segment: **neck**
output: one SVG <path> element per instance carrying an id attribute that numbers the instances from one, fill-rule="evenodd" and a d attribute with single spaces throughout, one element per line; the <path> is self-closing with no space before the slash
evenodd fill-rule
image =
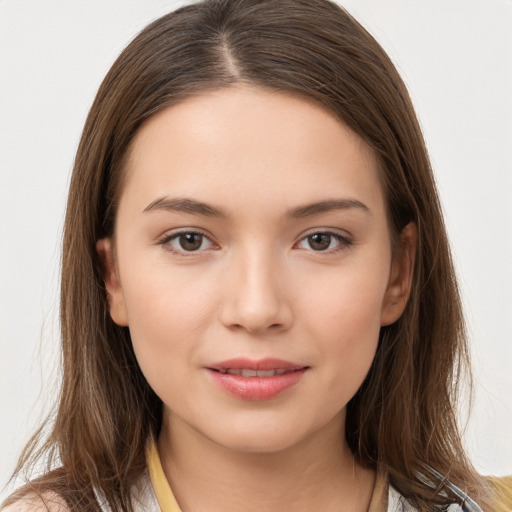
<path id="1" fill-rule="evenodd" d="M 218 444 L 203 436 L 177 419 L 165 420 L 158 442 L 158 448 L 165 475 L 183 512 L 192 512 L 206 510 L 213 512 L 228 510 L 238 512 L 293 510 L 297 512 L 314 510 L 333 511 L 367 511 L 373 490 L 375 476 L 373 471 L 362 467 L 356 462 L 345 441 L 343 431 L 344 421 L 336 421 L 298 444 L 276 452 L 260 453 L 232 450 Z"/>

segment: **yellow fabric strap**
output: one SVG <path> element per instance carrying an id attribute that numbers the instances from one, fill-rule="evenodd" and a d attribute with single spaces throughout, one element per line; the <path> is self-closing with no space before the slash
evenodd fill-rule
<path id="1" fill-rule="evenodd" d="M 512 475 L 507 477 L 487 477 L 490 485 L 493 497 L 494 497 L 493 512 L 508 512 L 512 511 Z"/>
<path id="2" fill-rule="evenodd" d="M 181 509 L 176 501 L 165 475 L 161 463 L 157 448 L 156 443 L 153 441 L 148 444 L 147 456 L 147 464 L 150 480 L 160 507 L 162 512 L 181 512 Z"/>
<path id="3" fill-rule="evenodd" d="M 388 509 L 388 495 L 389 485 L 386 474 L 380 470 L 377 470 L 375 483 L 373 492 L 369 507 L 367 512 L 386 512 Z"/>

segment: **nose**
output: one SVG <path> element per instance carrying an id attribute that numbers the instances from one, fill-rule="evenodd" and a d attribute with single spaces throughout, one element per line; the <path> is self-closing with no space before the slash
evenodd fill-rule
<path id="1" fill-rule="evenodd" d="M 269 331 L 278 332 L 289 329 L 293 320 L 291 305 L 287 297 L 282 268 L 277 259 L 270 254 L 261 251 L 246 249 L 232 258 L 226 271 L 223 285 L 224 291 L 224 298 L 221 308 L 221 322 L 230 329 L 242 329 L 252 334 L 264 333 Z"/>

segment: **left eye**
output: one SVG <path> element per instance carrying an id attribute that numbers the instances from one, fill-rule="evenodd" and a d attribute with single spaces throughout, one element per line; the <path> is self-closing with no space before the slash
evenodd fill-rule
<path id="1" fill-rule="evenodd" d="M 302 239 L 296 246 L 302 249 L 311 249 L 318 252 L 331 250 L 348 245 L 348 241 L 340 235 L 327 232 L 317 232 L 309 235 Z"/>
<path id="2" fill-rule="evenodd" d="M 207 249 L 213 246 L 213 243 L 203 234 L 195 232 L 181 232 L 170 236 L 163 240 L 162 245 L 168 246 L 172 250 L 175 252 L 196 252 Z"/>

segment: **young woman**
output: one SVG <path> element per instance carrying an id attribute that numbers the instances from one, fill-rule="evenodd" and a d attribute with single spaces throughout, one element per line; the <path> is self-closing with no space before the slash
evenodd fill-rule
<path id="1" fill-rule="evenodd" d="M 479 477 L 464 454 L 456 424 L 454 402 L 467 351 L 457 287 L 430 164 L 411 102 L 397 71 L 375 40 L 339 6 L 326 0 L 208 0 L 178 10 L 152 23 L 124 50 L 104 80 L 86 122 L 70 186 L 63 246 L 61 316 L 64 370 L 60 404 L 48 439 L 33 438 L 18 468 L 46 455 L 49 470 L 10 497 L 5 511 L 45 510 L 280 511 L 510 510 L 511 505 L 495 490 L 500 484 Z"/>

